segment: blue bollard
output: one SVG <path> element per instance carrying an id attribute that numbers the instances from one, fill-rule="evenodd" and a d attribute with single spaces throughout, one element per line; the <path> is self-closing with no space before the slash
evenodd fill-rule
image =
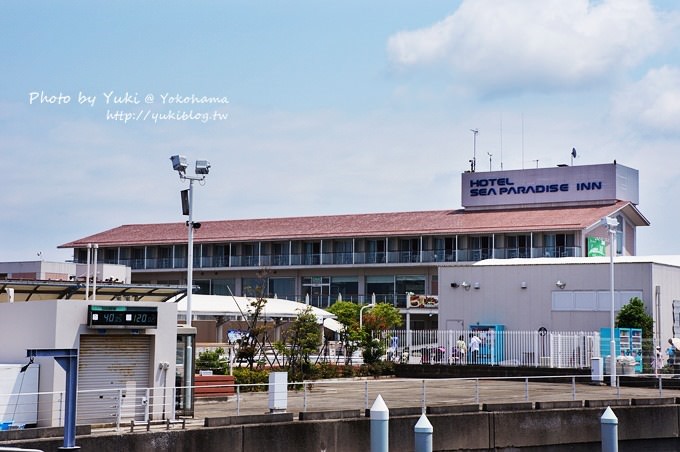
<path id="1" fill-rule="evenodd" d="M 618 452 L 618 419 L 609 406 L 607 408 L 601 417 L 601 427 L 602 449 L 603 452 Z"/>
<path id="2" fill-rule="evenodd" d="M 432 438 L 433 434 L 433 428 L 426 415 L 422 414 L 414 428 L 415 436 L 415 452 L 432 452 L 433 450 Z"/>
<path id="3" fill-rule="evenodd" d="M 389 452 L 389 410 L 380 394 L 378 395 L 374 403 L 370 409 L 370 452 Z"/>

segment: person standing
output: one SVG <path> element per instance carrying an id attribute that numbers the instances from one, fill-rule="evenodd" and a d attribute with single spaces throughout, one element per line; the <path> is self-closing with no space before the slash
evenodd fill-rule
<path id="1" fill-rule="evenodd" d="M 470 356 L 470 363 L 477 364 L 479 359 L 479 355 L 481 340 L 476 334 L 470 332 L 469 339 L 468 348 Z"/>
<path id="2" fill-rule="evenodd" d="M 454 363 L 464 364 L 466 361 L 467 350 L 467 346 L 463 335 L 460 335 L 456 343 L 454 351 Z"/>
<path id="3" fill-rule="evenodd" d="M 663 353 L 660 346 L 657 346 L 655 352 L 652 364 L 654 371 L 655 376 L 658 376 L 660 371 L 663 367 L 664 364 Z"/>

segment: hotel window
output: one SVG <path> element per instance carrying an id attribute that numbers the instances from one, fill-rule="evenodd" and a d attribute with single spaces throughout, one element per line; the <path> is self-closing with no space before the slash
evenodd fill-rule
<path id="1" fill-rule="evenodd" d="M 574 234 L 545 234 L 545 240 L 544 253 L 545 257 L 567 257 L 576 256 L 575 243 Z"/>
<path id="2" fill-rule="evenodd" d="M 289 265 L 289 242 L 272 242 L 271 245 L 271 265 L 276 266 Z"/>
<path id="3" fill-rule="evenodd" d="M 354 276 L 350 276 L 348 277 L 332 277 L 331 280 L 330 290 L 331 298 L 337 300 L 339 293 L 342 297 L 343 301 L 358 301 L 358 277 Z"/>
<path id="4" fill-rule="evenodd" d="M 352 240 L 335 240 L 333 243 L 333 264 L 353 264 L 352 253 Z"/>
<path id="5" fill-rule="evenodd" d="M 470 253 L 469 260 L 473 261 L 477 261 L 490 258 L 491 256 L 491 236 L 470 236 L 469 239 L 470 246 L 469 247 Z"/>
<path id="6" fill-rule="evenodd" d="M 210 294 L 211 282 L 210 280 L 193 280 L 192 283 L 195 286 L 197 286 L 193 291 L 192 293 L 197 294 L 208 295 Z"/>
<path id="7" fill-rule="evenodd" d="M 262 278 L 242 278 L 242 295 L 244 296 L 251 297 L 266 296 L 267 280 Z"/>
<path id="8" fill-rule="evenodd" d="M 241 246 L 242 253 L 241 260 L 241 266 L 259 266 L 259 244 L 255 243 L 243 243 Z"/>
<path id="9" fill-rule="evenodd" d="M 365 302 L 369 303 L 374 293 L 376 297 L 376 301 L 381 303 L 384 302 L 392 303 L 393 301 L 395 290 L 395 283 L 394 276 L 388 275 L 390 276 L 366 276 L 366 287 Z"/>
<path id="10" fill-rule="evenodd" d="M 372 239 L 367 241 L 367 250 L 366 263 L 385 263 L 385 239 L 378 240 Z"/>
<path id="11" fill-rule="evenodd" d="M 222 295 L 226 296 L 230 295 L 235 294 L 235 279 L 214 279 L 211 284 L 212 288 L 212 295 Z"/>
<path id="12" fill-rule="evenodd" d="M 268 292 L 268 296 L 272 297 L 276 296 L 278 298 L 289 300 L 295 300 L 295 278 L 289 277 L 291 278 L 269 278 L 268 284 L 269 288 Z"/>
<path id="13" fill-rule="evenodd" d="M 302 265 L 319 265 L 321 262 L 321 241 L 315 241 L 313 242 L 304 242 L 303 246 L 304 252 Z"/>
<path id="14" fill-rule="evenodd" d="M 511 235 L 505 237 L 506 243 L 506 258 L 525 258 L 530 257 L 530 235 Z"/>
<path id="15" fill-rule="evenodd" d="M 302 277 L 302 290 L 304 299 L 308 298 L 311 305 L 316 307 L 323 308 L 329 307 L 331 303 L 330 288 L 330 277 L 314 276 L 310 277 Z"/>
<path id="16" fill-rule="evenodd" d="M 412 292 L 417 295 L 426 295 L 425 281 L 425 276 L 419 275 L 397 275 L 395 279 L 395 288 L 397 303 L 397 307 L 406 307 L 406 292 Z"/>
<path id="17" fill-rule="evenodd" d="M 433 260 L 436 262 L 441 262 L 445 261 L 450 262 L 455 261 L 455 251 L 454 247 L 455 243 L 454 239 L 451 237 L 436 237 L 434 240 L 434 250 Z"/>
<path id="18" fill-rule="evenodd" d="M 400 239 L 400 245 L 399 262 L 403 263 L 418 262 L 420 261 L 420 240 L 416 238 L 410 239 Z"/>

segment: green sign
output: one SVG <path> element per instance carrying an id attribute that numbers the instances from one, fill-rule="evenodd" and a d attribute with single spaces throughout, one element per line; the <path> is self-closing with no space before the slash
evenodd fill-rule
<path id="1" fill-rule="evenodd" d="M 606 244 L 605 239 L 601 238 L 593 237 L 587 237 L 587 256 L 592 257 L 601 257 L 606 256 Z"/>

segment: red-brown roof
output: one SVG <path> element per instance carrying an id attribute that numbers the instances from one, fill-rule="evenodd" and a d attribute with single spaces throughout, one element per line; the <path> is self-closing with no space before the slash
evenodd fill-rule
<path id="1" fill-rule="evenodd" d="M 631 203 L 620 201 L 608 205 L 475 211 L 453 210 L 338 215 L 240 220 L 201 221 L 201 228 L 195 231 L 195 240 L 201 243 L 337 238 L 424 235 L 432 235 L 507 232 L 577 230 L 588 228 L 604 217 L 624 209 L 628 217 L 639 227 L 650 224 Z M 116 246 L 185 243 L 187 239 L 187 231 L 185 222 L 176 223 L 124 225 L 61 245 L 60 248 L 72 248 L 85 246 L 89 243 L 96 243 L 100 246 Z"/>

